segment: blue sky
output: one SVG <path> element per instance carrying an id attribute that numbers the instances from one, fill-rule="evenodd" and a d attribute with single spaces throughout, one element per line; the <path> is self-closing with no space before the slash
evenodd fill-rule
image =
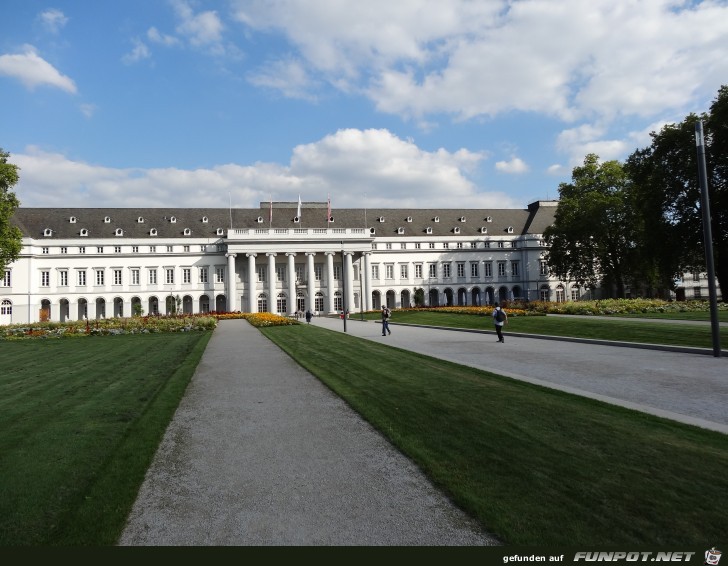
<path id="1" fill-rule="evenodd" d="M 257 207 L 261 201 L 325 201 L 330 195 L 332 206 L 521 208 L 536 200 L 557 197 L 559 183 L 571 180 L 571 170 L 593 151 L 603 160 L 621 159 L 650 143 L 649 133 L 692 112 L 707 111 L 721 84 L 728 84 L 728 1 L 630 0 L 301 0 L 256 1 L 246 0 L 7 0 L 0 25 L 0 145 L 22 169 L 15 191 L 23 206 Z"/>

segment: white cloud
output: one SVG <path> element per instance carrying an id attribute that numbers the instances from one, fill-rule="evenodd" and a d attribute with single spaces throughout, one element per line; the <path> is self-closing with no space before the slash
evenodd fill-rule
<path id="1" fill-rule="evenodd" d="M 299 60 L 284 60 L 274 61 L 269 67 L 261 69 L 251 74 L 248 79 L 251 84 L 260 87 L 270 88 L 278 91 L 287 97 L 312 100 L 316 99 L 311 93 L 314 83 Z"/>
<path id="2" fill-rule="evenodd" d="M 504 173 L 513 174 L 519 174 L 523 173 L 528 172 L 529 168 L 527 164 L 521 159 L 517 157 L 515 157 L 508 161 L 499 161 L 495 163 L 495 167 L 497 171 Z"/>
<path id="3" fill-rule="evenodd" d="M 467 203 L 467 207 L 516 207 L 521 205 L 502 192 L 481 192 L 468 177 L 468 173 L 477 167 L 484 156 L 464 149 L 454 152 L 441 149 L 431 152 L 423 150 L 410 141 L 400 139 L 387 130 L 364 130 L 349 129 L 339 131 L 320 140 L 295 147 L 289 164 L 257 163 L 250 165 L 226 164 L 205 169 L 187 170 L 172 168 L 140 169 L 116 169 L 76 161 L 58 153 L 46 152 L 32 146 L 21 154 L 13 154 L 13 160 L 22 170 L 16 192 L 23 206 L 86 206 L 91 201 L 96 206 L 163 206 L 171 201 L 181 207 L 213 206 L 226 207 L 229 194 L 235 207 L 256 207 L 272 195 L 274 200 L 295 201 L 300 193 L 304 200 L 325 200 L 330 193 L 333 207 L 386 206 L 391 207 L 457 207 Z"/>
<path id="4" fill-rule="evenodd" d="M 49 9 L 42 12 L 38 17 L 44 28 L 51 33 L 56 34 L 68 23 L 68 17 L 65 16 L 63 12 L 57 9 Z"/>
<path id="5" fill-rule="evenodd" d="M 92 118 L 96 111 L 96 105 L 88 103 L 84 103 L 79 106 L 81 113 L 87 118 Z"/>
<path id="6" fill-rule="evenodd" d="M 188 1 L 182 0 L 175 0 L 171 3 L 180 22 L 176 29 L 177 32 L 187 37 L 193 46 L 201 46 L 220 43 L 222 38 L 223 25 L 216 11 L 208 11 L 195 14 Z"/>
<path id="7" fill-rule="evenodd" d="M 174 46 L 179 44 L 180 40 L 173 36 L 166 34 L 161 33 L 156 27 L 150 27 L 147 32 L 147 38 L 152 42 L 161 44 L 167 46 Z"/>
<path id="8" fill-rule="evenodd" d="M 122 62 L 125 64 L 130 65 L 142 60 L 147 59 L 151 57 L 151 52 L 146 44 L 138 38 L 132 38 L 131 40 L 133 47 L 131 51 L 122 56 Z"/>
<path id="9" fill-rule="evenodd" d="M 45 85 L 55 87 L 70 93 L 76 93 L 77 89 L 73 80 L 62 74 L 54 67 L 38 55 L 34 47 L 30 45 L 25 45 L 23 53 L 0 55 L 0 75 L 6 75 L 18 79 L 27 88 L 32 90 L 39 86 Z"/>

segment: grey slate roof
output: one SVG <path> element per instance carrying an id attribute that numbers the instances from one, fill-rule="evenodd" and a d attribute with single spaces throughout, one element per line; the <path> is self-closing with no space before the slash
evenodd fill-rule
<path id="1" fill-rule="evenodd" d="M 455 209 L 359 208 L 332 209 L 333 222 L 327 223 L 327 203 L 302 203 L 300 223 L 293 222 L 297 212 L 297 203 L 274 203 L 272 209 L 272 223 L 270 223 L 270 203 L 261 203 L 259 208 L 79 208 L 19 208 L 10 221 L 19 227 L 24 236 L 45 240 L 81 238 L 81 231 L 86 230 L 89 238 L 117 238 L 116 229 L 122 229 L 124 238 L 148 238 L 152 229 L 156 229 L 158 238 L 219 238 L 218 229 L 225 231 L 231 227 L 240 229 L 263 228 L 373 228 L 377 237 L 406 237 L 427 236 L 427 229 L 431 227 L 431 236 L 482 236 L 481 227 L 486 227 L 488 236 L 509 235 L 508 228 L 513 227 L 512 235 L 539 234 L 552 223 L 556 207 L 551 203 L 534 203 L 527 209 Z M 51 229 L 51 236 L 43 236 L 46 229 Z"/>

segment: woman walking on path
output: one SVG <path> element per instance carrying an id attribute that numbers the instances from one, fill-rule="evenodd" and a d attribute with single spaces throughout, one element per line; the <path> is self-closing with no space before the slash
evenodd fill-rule
<path id="1" fill-rule="evenodd" d="M 504 343 L 504 338 L 502 332 L 504 324 L 507 324 L 507 313 L 499 305 L 499 303 L 495 303 L 495 309 L 492 314 L 499 343 Z"/>
<path id="2" fill-rule="evenodd" d="M 388 321 L 390 317 L 391 313 L 390 309 L 384 304 L 382 307 L 382 336 L 391 335 L 391 331 L 390 330 Z"/>

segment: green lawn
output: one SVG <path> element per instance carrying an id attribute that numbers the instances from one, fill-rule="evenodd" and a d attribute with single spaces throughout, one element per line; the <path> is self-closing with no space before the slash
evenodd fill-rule
<path id="1" fill-rule="evenodd" d="M 612 319 L 594 318 L 587 316 L 510 316 L 505 331 L 511 332 L 621 341 L 707 348 L 712 350 L 712 336 L 710 324 L 703 325 L 653 322 L 622 317 Z M 450 327 L 493 330 L 493 322 L 490 316 L 482 316 L 433 311 L 395 311 L 390 323 L 417 324 Z M 720 334 L 721 349 L 728 349 L 728 328 L 722 328 Z M 368 319 L 379 320 L 378 312 L 363 315 Z"/>
<path id="2" fill-rule="evenodd" d="M 179 333 L 14 341 L 0 342 L 0 352 L 3 362 L 0 380 L 0 546 L 112 545 L 120 534 L 149 464 L 210 337 L 210 332 Z"/>
<path id="3" fill-rule="evenodd" d="M 509 545 L 699 544 L 720 539 L 728 532 L 728 475 L 728 436 L 480 371 L 313 326 L 266 328 L 262 332 L 344 399 L 404 453 L 414 460 L 453 500 Z"/>

